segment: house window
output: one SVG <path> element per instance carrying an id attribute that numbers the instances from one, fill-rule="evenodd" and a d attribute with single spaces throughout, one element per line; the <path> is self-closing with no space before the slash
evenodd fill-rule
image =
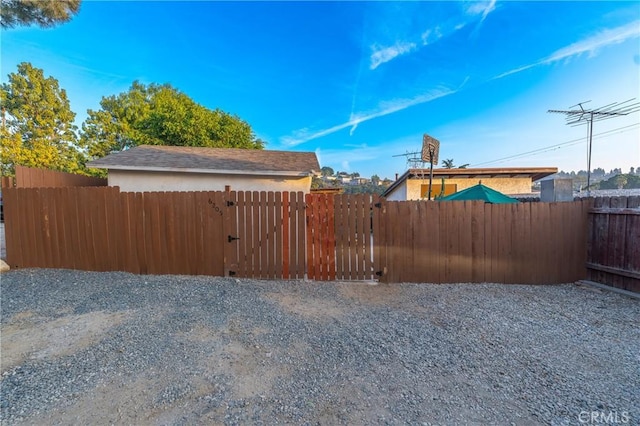
<path id="1" fill-rule="evenodd" d="M 446 184 L 442 185 L 441 183 L 433 183 L 432 185 L 431 198 L 441 197 L 449 195 L 457 192 L 457 184 Z M 428 198 L 428 194 L 429 186 L 428 184 L 422 184 L 420 192 L 422 198 Z"/>

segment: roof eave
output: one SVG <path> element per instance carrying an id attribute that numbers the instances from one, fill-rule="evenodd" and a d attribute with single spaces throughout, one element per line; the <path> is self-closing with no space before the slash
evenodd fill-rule
<path id="1" fill-rule="evenodd" d="M 265 170 L 261 171 L 255 170 L 237 170 L 215 169 L 184 168 L 168 167 L 138 166 L 112 165 L 92 164 L 90 161 L 86 167 L 113 170 L 136 171 L 165 172 L 192 173 L 210 174 L 239 175 L 281 176 L 302 177 L 312 176 L 315 172 L 313 170 L 305 171 L 281 171 Z"/>

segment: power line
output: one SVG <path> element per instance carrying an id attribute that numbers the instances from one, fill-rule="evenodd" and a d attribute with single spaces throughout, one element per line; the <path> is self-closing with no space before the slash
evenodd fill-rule
<path id="1" fill-rule="evenodd" d="M 562 148 L 566 146 L 570 146 L 585 142 L 585 138 L 583 137 L 557 144 L 544 147 L 534 150 L 525 152 L 480 163 L 471 164 L 474 167 L 505 161 L 511 159 L 526 157 Z M 631 130 L 630 128 L 640 126 L 640 123 L 635 123 L 633 124 L 609 130 L 601 133 L 595 134 L 593 136 L 599 139 L 613 135 L 614 132 L 621 133 Z"/>

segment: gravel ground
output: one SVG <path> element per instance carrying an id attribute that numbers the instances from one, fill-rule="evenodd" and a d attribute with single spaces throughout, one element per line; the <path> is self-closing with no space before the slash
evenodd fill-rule
<path id="1" fill-rule="evenodd" d="M 587 420 L 617 419 L 620 423 L 640 424 L 640 301 L 623 296 L 577 285 L 543 286 L 476 284 L 441 285 L 419 284 L 324 283 L 174 276 L 140 276 L 123 273 L 95 273 L 63 270 L 23 269 L 1 275 L 2 364 L 1 415 L 2 424 L 296 424 L 537 424 L 572 425 Z"/>

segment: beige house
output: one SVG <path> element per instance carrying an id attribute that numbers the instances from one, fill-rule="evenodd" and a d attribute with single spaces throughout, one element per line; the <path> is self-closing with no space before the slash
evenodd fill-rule
<path id="1" fill-rule="evenodd" d="M 484 185 L 507 195 L 523 195 L 532 193 L 532 183 L 543 178 L 558 172 L 557 168 L 547 167 L 543 168 L 475 168 L 433 169 L 432 197 L 448 195 L 475 185 L 480 182 Z M 401 176 L 387 189 L 383 195 L 389 201 L 419 200 L 428 198 L 429 175 L 430 171 L 426 169 L 410 169 Z"/>
<path id="2" fill-rule="evenodd" d="M 312 176 L 321 169 L 314 152 L 301 152 L 224 148 L 179 147 L 142 145 L 125 151 L 114 153 L 88 163 L 87 167 L 108 169 L 108 186 L 117 186 L 124 192 L 177 191 L 223 191 L 228 186 L 231 190 L 242 191 L 295 191 L 310 192 Z"/>

